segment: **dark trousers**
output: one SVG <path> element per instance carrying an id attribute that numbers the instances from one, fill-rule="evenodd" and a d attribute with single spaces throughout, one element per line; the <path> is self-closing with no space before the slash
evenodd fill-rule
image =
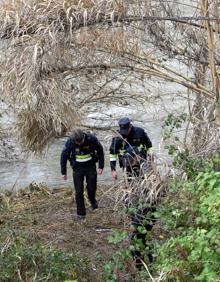
<path id="1" fill-rule="evenodd" d="M 77 208 L 77 214 L 80 215 L 86 215 L 86 212 L 84 198 L 84 179 L 86 179 L 86 185 L 87 183 L 86 190 L 87 188 L 88 197 L 90 202 L 93 207 L 97 204 L 95 196 L 96 195 L 97 185 L 97 177 L 96 166 L 95 164 L 87 167 L 81 167 L 74 170 L 73 174 L 73 178 L 75 189 L 75 197 Z"/>
<path id="2" fill-rule="evenodd" d="M 127 168 L 123 167 L 123 172 L 126 168 L 126 185 L 128 185 L 128 186 L 132 184 L 132 180 L 133 181 L 140 176 L 140 166 L 135 166 L 134 168 L 129 166 Z M 126 207 L 127 208 L 134 207 L 132 201 L 130 194 L 126 192 L 124 196 L 124 203 Z"/>
<path id="3" fill-rule="evenodd" d="M 152 243 L 147 241 L 146 240 L 146 234 L 143 234 L 138 231 L 138 227 L 144 227 L 147 232 L 151 231 L 153 227 L 156 222 L 156 220 L 153 213 L 156 212 L 156 207 L 157 206 L 153 205 L 150 207 L 140 209 L 135 213 L 131 215 L 131 222 L 133 226 L 135 229 L 132 234 L 131 238 L 131 242 L 135 242 L 136 238 L 137 239 L 142 242 L 142 243 L 145 247 L 146 251 L 142 251 L 147 255 L 148 259 L 148 263 L 152 263 L 153 262 L 153 258 L 152 251 L 153 253 L 152 247 Z M 136 250 L 135 249 L 132 253 L 135 260 L 135 263 L 138 270 L 141 270 L 143 265 L 141 261 L 141 260 L 145 260 L 143 255 L 140 251 Z"/>

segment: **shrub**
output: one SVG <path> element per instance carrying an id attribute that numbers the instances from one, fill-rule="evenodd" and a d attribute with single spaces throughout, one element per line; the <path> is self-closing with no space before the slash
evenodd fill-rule
<path id="1" fill-rule="evenodd" d="M 203 172 L 198 172 L 194 180 L 183 183 L 181 189 L 169 194 L 160 209 L 161 218 L 164 224 L 164 230 L 168 239 L 157 246 L 157 259 L 155 263 L 155 269 L 158 271 L 163 270 L 167 272 L 167 281 L 219 281 L 220 277 L 220 270 L 219 266 L 220 258 L 220 172 L 215 171 L 216 164 L 220 162 L 220 158 L 216 156 Z"/>
<path id="2" fill-rule="evenodd" d="M 16 237 L 11 230 L 5 229 L 0 232 L 0 251 L 1 255 L 0 264 L 0 281 L 10 282 L 25 281 L 63 281 L 67 279 L 73 280 L 77 278 L 78 282 L 78 276 L 87 278 L 87 264 L 86 260 L 78 259 L 77 254 L 71 253 L 67 254 L 57 248 L 49 246 L 45 246 L 40 242 L 29 242 L 26 236 Z"/>

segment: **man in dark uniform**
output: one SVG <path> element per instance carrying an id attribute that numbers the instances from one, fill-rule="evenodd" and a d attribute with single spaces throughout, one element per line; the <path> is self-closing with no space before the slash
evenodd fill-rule
<path id="1" fill-rule="evenodd" d="M 117 179 L 116 162 L 118 155 L 119 159 L 119 165 L 124 169 L 125 167 L 128 173 L 132 173 L 132 171 L 136 169 L 136 173 L 140 167 L 141 160 L 147 160 L 147 150 L 152 147 L 152 143 L 147 134 L 142 128 L 133 126 L 130 119 L 126 117 L 119 119 L 118 125 L 119 123 L 119 128 L 117 136 L 113 137 L 110 148 L 110 165 L 113 179 Z"/>
<path id="2" fill-rule="evenodd" d="M 133 126 L 130 119 L 128 117 L 124 117 L 119 120 L 119 129 L 115 137 L 113 137 L 112 142 L 110 148 L 110 165 L 113 179 L 117 179 L 116 162 L 118 155 L 119 161 L 119 166 L 126 170 L 128 177 L 132 175 L 133 176 L 138 177 L 140 173 L 140 167 L 143 162 L 147 160 L 147 153 L 148 149 L 152 147 L 152 143 L 147 134 L 142 128 Z M 135 228 L 131 235 L 131 243 L 134 244 L 136 240 L 141 240 L 146 247 L 146 242 L 145 238 L 146 234 L 142 234 L 138 231 L 138 227 L 143 225 L 143 220 L 151 210 L 154 211 L 154 208 L 140 208 L 135 206 L 138 210 L 134 213 L 128 213 L 130 217 L 132 226 Z M 132 252 L 134 257 L 136 266 L 140 270 L 142 265 L 141 260 L 143 258 L 140 251 L 135 250 Z M 153 219 L 144 227 L 149 231 L 153 228 Z M 127 197 L 125 197 L 125 203 L 127 207 L 134 207 L 134 206 L 127 202 Z M 149 259 L 152 263 L 152 257 L 149 253 Z"/>
<path id="3" fill-rule="evenodd" d="M 67 141 L 62 151 L 61 156 L 60 162 L 61 166 L 61 173 L 64 180 L 67 180 L 67 160 L 69 160 L 73 171 L 73 178 L 75 190 L 75 196 L 77 208 L 77 218 L 81 219 L 85 218 L 86 214 L 84 199 L 84 178 L 86 179 L 87 185 L 87 191 L 89 200 L 93 209 L 99 208 L 96 200 L 97 180 L 97 172 L 100 176 L 102 174 L 104 166 L 104 155 L 103 148 L 101 144 L 98 140 L 96 136 L 90 133 L 86 133 L 79 129 L 75 129 L 71 137 Z M 96 162 L 98 162 L 98 171 L 96 168 Z"/>

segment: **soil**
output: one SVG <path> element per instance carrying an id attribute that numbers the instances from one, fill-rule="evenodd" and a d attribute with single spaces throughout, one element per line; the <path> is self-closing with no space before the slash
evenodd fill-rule
<path id="1" fill-rule="evenodd" d="M 15 195 L 6 195 L 0 200 L 0 204 L 5 206 L 0 215 L 0 225 L 8 225 L 19 234 L 25 232 L 32 238 L 41 240 L 46 244 L 56 246 L 66 252 L 70 252 L 74 250 L 78 252 L 79 256 L 88 258 L 90 270 L 90 281 L 102 281 L 103 265 L 110 260 L 113 254 L 116 250 L 116 246 L 108 242 L 108 236 L 112 234 L 114 229 L 119 229 L 123 230 L 124 225 L 124 221 L 119 212 L 114 211 L 113 203 L 108 192 L 109 186 L 104 186 L 98 187 L 97 198 L 99 202 L 99 209 L 92 210 L 86 197 L 87 216 L 85 220 L 76 220 L 75 216 L 76 212 L 75 202 L 73 198 L 73 194 L 71 190 L 66 188 L 61 188 L 51 191 L 46 188 L 32 184 L 26 189 L 21 190 Z"/>

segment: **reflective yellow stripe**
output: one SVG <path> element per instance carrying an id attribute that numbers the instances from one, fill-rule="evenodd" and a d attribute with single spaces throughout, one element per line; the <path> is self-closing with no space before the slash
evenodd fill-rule
<path id="1" fill-rule="evenodd" d="M 133 146 L 131 147 L 132 151 L 132 153 L 136 154 L 135 150 L 134 149 L 138 150 L 138 152 L 142 152 L 146 150 L 145 146 L 142 144 L 138 145 L 140 146 Z M 128 150 L 121 149 L 120 148 L 119 153 L 121 156 L 125 156 L 129 154 L 129 155 L 131 154 L 126 151 Z"/>
<path id="2" fill-rule="evenodd" d="M 75 158 L 76 156 L 76 161 L 79 162 L 85 162 L 91 160 L 92 158 L 91 154 L 86 154 L 88 155 L 76 155 Z"/>
<path id="3" fill-rule="evenodd" d="M 128 154 L 127 153 L 127 151 L 123 149 L 121 149 L 120 151 L 119 149 L 119 154 L 124 155 Z"/>
<path id="4" fill-rule="evenodd" d="M 76 155 L 76 158 L 82 159 L 86 158 L 91 157 L 91 154 L 86 154 L 88 155 Z"/>
<path id="5" fill-rule="evenodd" d="M 84 162 L 88 161 L 92 159 L 92 157 L 88 157 L 90 158 L 81 159 L 77 159 L 76 157 L 76 162 Z"/>
<path id="6" fill-rule="evenodd" d="M 110 154 L 110 161 L 116 161 L 117 159 L 117 155 L 115 154 Z"/>

